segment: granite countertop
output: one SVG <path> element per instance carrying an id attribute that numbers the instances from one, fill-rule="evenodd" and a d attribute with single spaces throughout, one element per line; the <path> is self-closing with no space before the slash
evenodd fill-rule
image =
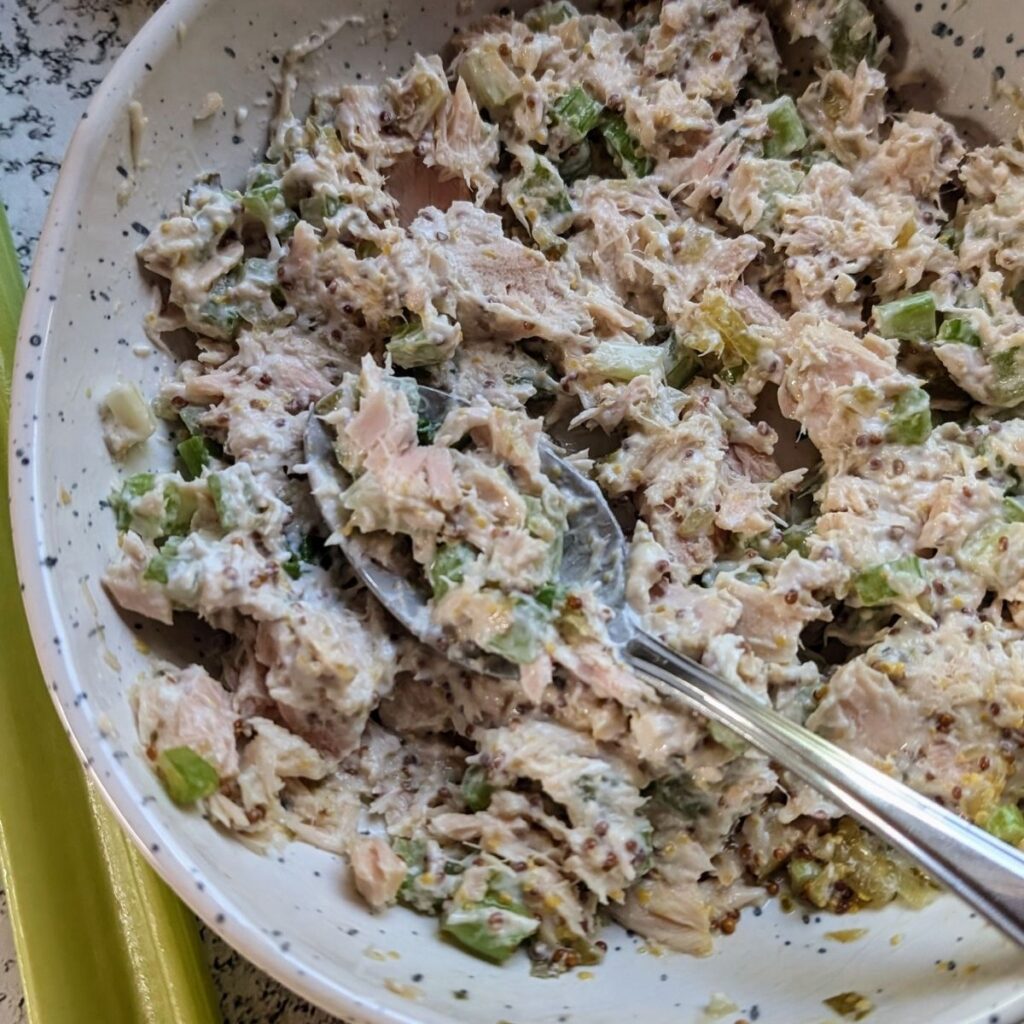
<path id="1" fill-rule="evenodd" d="M 23 269 L 28 270 L 66 145 L 91 96 L 114 60 L 161 0 L 0 0 L 0 199 L 5 205 Z M 202 935 L 226 1024 L 299 1024 L 332 1024 L 333 1019 L 278 985 L 203 927 Z M 7 917 L 7 904 L 0 889 L 0 1024 L 14 1024 L 27 1020 Z"/>

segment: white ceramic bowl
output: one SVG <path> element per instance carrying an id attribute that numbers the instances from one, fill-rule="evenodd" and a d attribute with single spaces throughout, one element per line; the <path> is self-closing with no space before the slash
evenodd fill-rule
<path id="1" fill-rule="evenodd" d="M 98 582 L 115 539 L 109 512 L 100 506 L 118 475 L 100 440 L 95 400 L 116 377 L 136 381 L 150 394 L 170 364 L 157 354 L 137 355 L 142 317 L 152 301 L 138 273 L 133 248 L 200 170 L 221 169 L 228 184 L 238 180 L 261 146 L 277 54 L 332 16 L 363 12 L 366 25 L 343 28 L 312 63 L 335 78 L 368 79 L 395 71 L 418 49 L 429 54 L 442 47 L 454 28 L 500 4 L 444 0 L 360 4 L 355 0 L 168 0 L 132 44 L 99 90 L 68 152 L 37 257 L 19 339 L 12 419 L 12 487 L 16 545 L 28 613 L 43 669 L 70 734 L 105 795 L 150 861 L 190 906 L 228 941 L 287 985 L 352 1022 L 443 1024 L 661 1023 L 698 1021 L 711 993 L 725 993 L 739 1009 L 724 1019 L 799 1024 L 831 1019 L 822 999 L 852 989 L 875 1003 L 874 1024 L 1011 1024 L 1024 1014 L 1023 959 L 951 897 L 916 915 L 896 908 L 851 919 L 785 916 L 774 906 L 744 918 L 735 937 L 720 940 L 711 959 L 648 955 L 642 941 L 610 929 L 610 954 L 591 979 L 576 973 L 554 980 L 531 979 L 521 958 L 500 969 L 477 961 L 438 940 L 434 922 L 398 908 L 375 918 L 349 890 L 341 860 L 297 843 L 277 855 L 259 856 L 169 803 L 139 754 L 126 693 L 147 664 L 139 636 L 155 651 L 169 653 L 192 639 L 124 618 L 108 602 Z M 1012 108 L 997 102 L 992 86 L 999 66 L 1009 82 L 1024 69 L 1012 32 L 1024 43 L 1024 7 L 1001 0 L 907 2 L 897 5 L 899 45 L 926 74 L 917 93 L 939 109 L 1007 132 Z M 128 103 L 136 98 L 147 116 L 137 188 L 131 189 Z M 192 120 L 213 89 L 224 95 L 225 111 L 206 121 Z M 867 927 L 867 936 L 847 946 L 826 938 L 830 929 Z M 151 449 L 136 455 L 138 470 L 155 458 Z M 247 106 L 249 118 L 238 125 L 234 111 Z"/>

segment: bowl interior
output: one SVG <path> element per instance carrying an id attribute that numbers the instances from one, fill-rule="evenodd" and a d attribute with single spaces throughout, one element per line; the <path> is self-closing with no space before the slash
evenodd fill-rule
<path id="1" fill-rule="evenodd" d="M 314 31 L 331 37 L 306 64 L 305 81 L 369 79 L 399 71 L 414 53 L 441 50 L 456 26 L 467 24 L 500 3 L 311 0 L 290 4 L 244 0 L 169 0 L 153 19 L 99 92 L 69 154 L 38 257 L 19 343 L 12 425 L 13 509 L 19 560 L 36 645 L 71 734 L 111 802 L 158 870 L 217 931 L 282 981 L 349 1020 L 535 1024 L 697 1021 L 713 993 L 724 993 L 737 1009 L 730 1017 L 793 1024 L 827 1019 L 822 999 L 847 991 L 862 992 L 877 1006 L 872 1021 L 962 1024 L 1016 1020 L 1022 1010 L 1020 956 L 957 902 L 945 897 L 918 915 L 894 908 L 848 921 L 782 914 L 775 905 L 751 917 L 705 961 L 660 954 L 620 930 L 608 931 L 612 955 L 595 971 L 542 981 L 529 978 L 521 960 L 501 969 L 474 960 L 439 940 L 434 922 L 399 908 L 373 917 L 350 889 L 342 860 L 298 843 L 261 856 L 170 804 L 139 754 L 127 693 L 155 655 L 181 661 L 200 657 L 210 638 L 188 625 L 169 630 L 118 614 L 98 583 L 114 542 L 114 528 L 104 502 L 119 475 L 101 441 L 95 402 L 116 379 L 132 380 L 150 395 L 173 361 L 146 342 L 141 321 L 154 300 L 135 262 L 134 248 L 199 172 L 218 169 L 229 184 L 238 180 L 260 151 L 282 52 Z M 938 0 L 892 5 L 903 89 L 925 104 L 970 122 L 972 132 L 1006 134 L 1015 122 L 1014 95 L 995 89 L 1024 69 L 1013 42 L 1014 27 L 1024 44 L 1024 8 L 981 0 L 950 14 Z M 134 472 L 171 457 L 168 444 L 155 438 L 122 472 Z M 147 121 L 134 161 L 129 129 L 129 103 L 137 100 Z M 204 121 L 195 118 L 212 90 L 224 97 L 223 110 Z M 855 925 L 868 933 L 852 945 L 831 940 L 828 932 Z"/>

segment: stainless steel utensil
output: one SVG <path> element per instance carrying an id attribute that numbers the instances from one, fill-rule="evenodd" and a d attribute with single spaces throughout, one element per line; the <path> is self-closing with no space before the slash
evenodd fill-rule
<path id="1" fill-rule="evenodd" d="M 638 673 L 682 698 L 691 708 L 723 724 L 833 801 L 879 836 L 899 848 L 1019 945 L 1024 946 L 1024 854 L 801 726 L 643 631 L 625 601 L 625 541 L 621 528 L 598 487 L 545 443 L 541 452 L 543 469 L 560 487 L 571 505 L 560 579 L 568 587 L 591 586 L 609 611 L 608 632 L 622 659 Z M 307 470 L 315 499 L 336 540 L 362 580 L 389 611 L 417 637 L 471 670 L 508 677 L 516 673 L 516 667 L 503 659 L 452 643 L 432 621 L 426 592 L 404 576 L 377 561 L 363 534 L 344 531 L 346 514 L 335 497 L 349 482 L 335 460 L 331 435 L 314 411 L 306 428 Z M 442 392 L 420 386 L 421 406 L 434 420 L 460 401 Z"/>

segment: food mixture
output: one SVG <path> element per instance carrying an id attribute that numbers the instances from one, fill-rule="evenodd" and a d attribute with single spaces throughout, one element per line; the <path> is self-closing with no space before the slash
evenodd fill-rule
<path id="1" fill-rule="evenodd" d="M 139 250 L 164 299 L 147 324 L 151 337 L 187 328 L 195 348 L 150 406 L 128 383 L 111 391 L 103 410 L 109 448 L 118 456 L 161 429 L 173 433 L 179 467 L 127 476 L 110 500 L 120 534 L 105 584 L 119 606 L 164 623 L 190 612 L 220 631 L 224 647 L 203 664 L 162 665 L 136 689 L 139 742 L 173 798 L 259 848 L 293 837 L 348 857 L 356 887 L 375 910 L 398 903 L 430 916 L 466 950 L 500 962 L 522 946 L 541 975 L 600 960 L 603 922 L 614 920 L 665 947 L 700 955 L 770 893 L 838 912 L 931 897 L 931 884 L 828 802 L 728 731 L 663 698 L 616 659 L 594 591 L 561 581 L 566 502 L 540 467 L 547 436 L 605 491 L 629 537 L 627 600 L 646 630 L 792 717 L 1013 844 L 1024 844 L 1024 776 L 1016 760 L 1024 735 L 1024 422 L 1014 416 L 1024 394 L 1024 153 L 1017 144 L 969 149 L 942 117 L 895 108 L 882 71 L 888 46 L 861 0 L 802 0 L 768 9 L 727 0 L 683 0 L 639 6 L 615 21 L 557 0 L 516 17 L 494 16 L 455 36 L 451 61 L 422 56 L 381 85 L 345 84 L 296 113 L 284 88 L 265 157 L 235 189 L 212 173 L 196 183 Z M 303 438 L 310 410 L 331 433 L 341 484 L 318 495 L 428 594 L 432 618 L 450 637 L 509 665 L 506 677 L 478 674 L 448 661 L 401 628 L 356 579 L 310 492 Z M 417 382 L 448 391 L 464 402 L 441 419 L 423 414 Z"/>

